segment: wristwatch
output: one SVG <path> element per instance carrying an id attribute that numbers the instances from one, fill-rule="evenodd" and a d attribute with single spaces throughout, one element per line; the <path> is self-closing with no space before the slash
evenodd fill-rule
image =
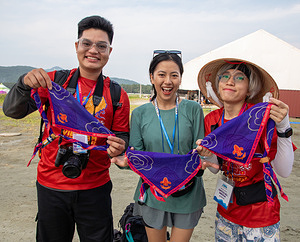
<path id="1" fill-rule="evenodd" d="M 284 133 L 281 133 L 277 131 L 277 133 L 278 137 L 285 138 L 289 138 L 293 133 L 293 131 L 291 127 L 287 128 L 289 129 L 286 129 Z"/>

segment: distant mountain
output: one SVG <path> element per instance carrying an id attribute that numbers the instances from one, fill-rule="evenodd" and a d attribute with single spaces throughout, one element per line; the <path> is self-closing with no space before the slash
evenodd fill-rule
<path id="1" fill-rule="evenodd" d="M 56 66 L 49 69 L 46 69 L 47 72 L 49 72 L 57 70 L 62 70 L 64 69 L 58 66 Z"/>
<path id="2" fill-rule="evenodd" d="M 30 71 L 33 69 L 34 69 L 34 67 L 26 66 L 12 66 L 6 67 L 0 66 L 0 83 L 15 83 L 21 75 Z"/>
<path id="3" fill-rule="evenodd" d="M 0 83 L 8 83 L 12 84 L 16 83 L 19 77 L 24 74 L 32 70 L 33 69 L 35 69 L 35 67 L 27 66 L 10 66 L 6 67 L 4 66 L 0 66 Z M 131 80 L 120 78 L 115 77 L 111 77 L 111 79 L 117 82 L 121 85 L 127 85 L 140 84 L 136 82 Z M 44 69 L 48 72 L 56 70 L 62 70 L 62 68 L 58 66 L 56 66 L 49 69 Z"/>
<path id="4" fill-rule="evenodd" d="M 119 78 L 114 77 L 110 77 L 110 79 L 117 82 L 121 85 L 129 85 L 140 84 L 136 82 L 131 80 Z"/>

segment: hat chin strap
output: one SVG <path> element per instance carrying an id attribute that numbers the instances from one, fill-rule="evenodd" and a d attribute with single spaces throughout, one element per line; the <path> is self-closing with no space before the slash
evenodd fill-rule
<path id="1" fill-rule="evenodd" d="M 271 92 L 267 92 L 263 97 L 263 102 L 269 102 L 271 97 L 272 97 L 272 93 Z"/>
<path id="2" fill-rule="evenodd" d="M 210 97 L 217 103 L 219 107 L 223 107 L 223 103 L 221 103 L 214 91 L 212 87 L 212 83 L 209 81 L 206 82 L 207 97 Z"/>

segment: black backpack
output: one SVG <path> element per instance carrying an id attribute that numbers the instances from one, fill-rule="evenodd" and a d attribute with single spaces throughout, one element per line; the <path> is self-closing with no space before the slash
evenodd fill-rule
<path id="1" fill-rule="evenodd" d="M 144 224 L 141 216 L 133 216 L 133 211 L 134 203 L 130 203 L 126 208 L 124 211 L 124 213 L 119 221 L 119 226 L 122 230 L 122 234 L 120 242 L 148 242 L 147 236 Z"/>

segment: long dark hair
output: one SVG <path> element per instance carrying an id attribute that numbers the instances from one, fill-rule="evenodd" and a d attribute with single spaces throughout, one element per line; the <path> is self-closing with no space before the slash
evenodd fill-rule
<path id="1" fill-rule="evenodd" d="M 169 53 L 163 53 L 156 55 L 152 60 L 149 67 L 149 75 L 151 79 L 151 75 L 153 75 L 157 65 L 161 62 L 164 61 L 171 61 L 175 62 L 178 66 L 180 71 L 180 75 L 182 76 L 184 69 L 183 71 L 183 66 L 181 58 L 177 54 Z M 150 101 L 152 101 L 156 98 L 157 94 L 154 84 L 152 84 L 152 89 L 153 93 L 150 99 Z"/>

